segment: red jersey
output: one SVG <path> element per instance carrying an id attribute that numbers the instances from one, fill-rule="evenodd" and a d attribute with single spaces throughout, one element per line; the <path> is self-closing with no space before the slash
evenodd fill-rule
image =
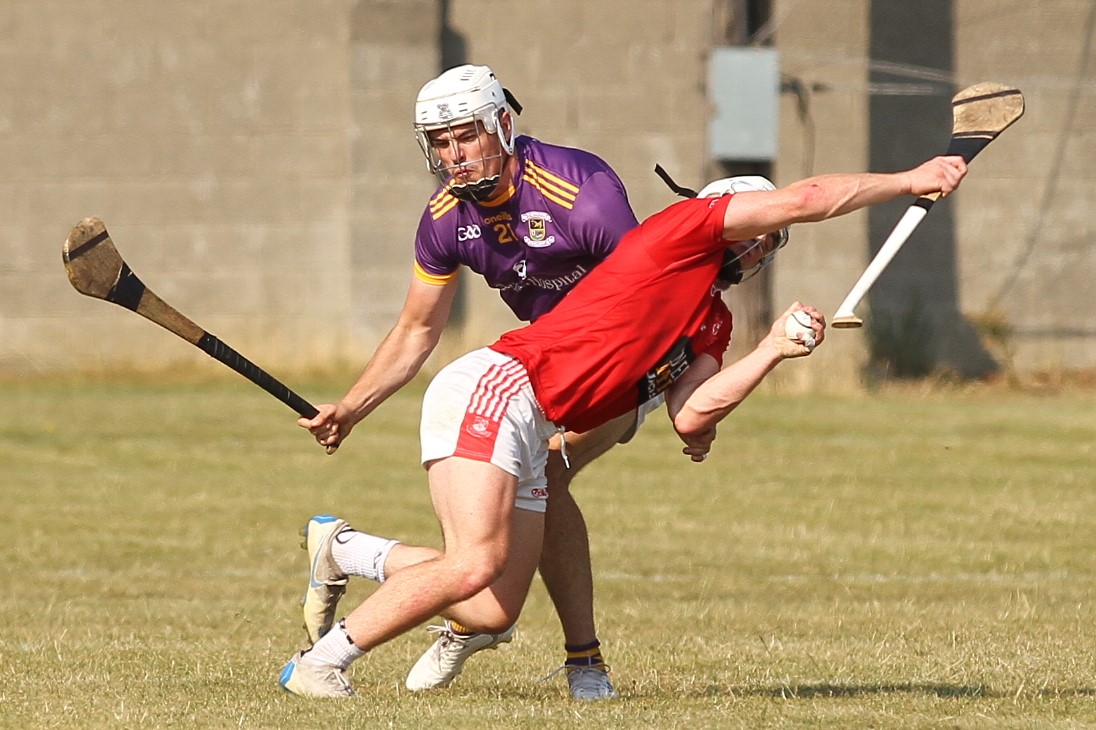
<path id="1" fill-rule="evenodd" d="M 505 334 L 490 348 L 518 359 L 526 368 L 539 403 L 549 421 L 577 432 L 587 431 L 633 409 L 652 396 L 666 389 L 701 351 L 710 353 L 720 362 L 730 336 L 730 314 L 714 286 L 727 242 L 723 238 L 725 208 L 732 196 L 681 201 L 656 214 L 625 235 L 615 250 L 556 306 L 533 323 Z"/>

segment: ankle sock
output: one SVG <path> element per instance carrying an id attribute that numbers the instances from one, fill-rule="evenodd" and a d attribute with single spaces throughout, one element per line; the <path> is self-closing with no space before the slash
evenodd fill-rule
<path id="1" fill-rule="evenodd" d="M 455 621 L 450 620 L 448 623 L 449 629 L 454 633 L 465 636 L 475 635 L 477 632 L 462 625 Z"/>
<path id="2" fill-rule="evenodd" d="M 344 622 L 340 619 L 331 630 L 317 641 L 304 655 L 306 661 L 312 662 L 327 666 L 333 666 L 346 670 L 352 662 L 364 655 L 366 652 L 358 648 L 346 632 Z"/>
<path id="3" fill-rule="evenodd" d="M 604 667 L 605 663 L 600 648 L 600 642 L 596 640 L 588 644 L 582 645 L 565 645 L 565 649 L 567 653 L 567 658 L 565 662 L 566 668 L 595 667 Z"/>

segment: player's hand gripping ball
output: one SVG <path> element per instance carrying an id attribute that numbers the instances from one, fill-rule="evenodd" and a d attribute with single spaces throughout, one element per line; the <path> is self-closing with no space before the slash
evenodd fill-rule
<path id="1" fill-rule="evenodd" d="M 785 322 L 785 334 L 791 340 L 801 343 L 809 352 L 813 350 L 817 343 L 811 326 L 812 320 L 809 314 L 805 311 L 796 311 L 789 315 Z"/>

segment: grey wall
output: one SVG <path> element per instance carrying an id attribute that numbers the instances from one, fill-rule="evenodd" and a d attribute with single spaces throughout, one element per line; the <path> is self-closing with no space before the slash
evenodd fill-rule
<path id="1" fill-rule="evenodd" d="M 392 323 L 410 277 L 413 232 L 432 184 L 408 125 L 415 92 L 446 63 L 467 60 L 492 65 L 525 106 L 521 129 L 550 141 L 590 148 L 618 168 L 642 217 L 673 200 L 650 170 L 659 161 L 685 184 L 700 183 L 710 167 L 705 148 L 707 52 L 726 18 L 725 4 L 711 0 L 620 0 L 511 3 L 500 0 L 248 0 L 233 3 L 102 0 L 11 0 L 0 5 L 0 143 L 4 226 L 0 228 L 0 372 L 157 367 L 206 361 L 206 356 L 127 312 L 77 295 L 65 281 L 59 251 L 70 226 L 85 215 L 103 216 L 122 254 L 151 288 L 207 329 L 272 370 L 365 359 Z M 981 79 L 1017 84 L 1027 94 L 1028 115 L 977 159 L 965 188 L 939 208 L 906 253 L 948 263 L 916 276 L 963 322 L 995 321 L 1013 334 L 998 342 L 978 342 L 974 324 L 964 330 L 973 351 L 1016 370 L 1096 368 L 1096 331 L 1086 315 L 1087 289 L 1096 274 L 1092 216 L 1096 72 L 1092 58 L 1094 3 L 1075 0 L 1001 6 L 994 0 L 933 1 L 949 11 L 944 25 L 930 26 L 903 19 L 900 32 L 885 36 L 893 13 L 909 15 L 908 3 L 862 0 L 825 4 L 776 0 L 770 27 L 789 89 L 780 99 L 780 151 L 773 174 L 779 185 L 812 173 L 866 169 L 872 162 L 911 165 L 946 141 L 946 95 Z M 774 309 L 798 298 L 832 310 L 866 264 L 890 210 L 796 229 L 769 282 Z M 868 359 L 867 333 L 834 333 L 808 366 L 790 367 L 782 379 L 806 387 L 855 387 Z M 449 336 L 439 357 L 448 358 L 515 324 L 492 291 L 466 286 L 464 325 Z M 879 81 L 936 87 L 928 120 L 880 115 Z M 953 337 L 932 342 L 934 354 L 960 352 Z M 901 97 L 899 108 L 921 109 L 917 97 Z"/>
<path id="2" fill-rule="evenodd" d="M 934 208 L 859 311 L 870 317 L 872 306 L 906 308 L 914 301 L 937 326 L 926 346 L 938 368 L 1026 374 L 1096 368 L 1096 327 L 1075 312 L 1086 307 L 1086 292 L 1096 278 L 1095 180 L 1089 160 L 1096 159 L 1096 28 L 1096 3 L 1080 0 L 1004 4 L 983 0 L 913 3 L 881 0 L 822 5 L 782 0 L 774 4 L 775 36 L 784 75 L 813 90 L 801 105 L 787 93 L 783 101 L 777 183 L 784 183 L 808 173 L 881 166 L 887 170 L 910 166 L 946 146 L 950 119 L 946 98 L 956 90 L 981 81 L 1000 81 L 1023 89 L 1027 103 L 1026 115 L 975 160 L 962 190 Z M 836 307 L 907 205 L 901 200 L 873 211 L 793 231 L 794 255 L 782 254 L 776 269 L 775 299 L 780 302 L 796 297 Z M 802 385 L 842 387 L 851 373 L 865 372 L 872 329 L 833 332 L 809 367 L 797 367 L 784 377 Z"/>
<path id="3" fill-rule="evenodd" d="M 1087 0 L 1056 0 L 1046 3 L 1009 5 L 1006 12 L 990 12 L 986 4 L 967 0 L 956 3 L 957 74 L 965 83 L 993 77 L 1014 83 L 1026 92 L 1027 110 L 1023 119 L 974 162 L 973 185 L 955 200 L 960 308 L 967 316 L 998 318 L 1015 331 L 1006 357 L 1020 370 L 1065 370 L 1096 367 L 1096 321 L 1084 315 L 1096 277 L 1096 150 L 1096 4 Z"/>
<path id="4" fill-rule="evenodd" d="M 199 323 L 241 349 L 275 363 L 293 365 L 310 361 L 315 353 L 345 348 L 350 297 L 348 233 L 350 67 L 348 61 L 351 3 L 336 0 L 217 3 L 20 1 L 0 5 L 4 73 L 0 75 L 0 141 L 5 171 L 2 194 L 4 226 L 0 236 L 0 365 L 7 370 L 147 366 L 205 357 L 118 308 L 80 297 L 69 286 L 60 263 L 60 249 L 71 225 L 86 215 L 102 216 L 123 255 L 148 286 Z"/>

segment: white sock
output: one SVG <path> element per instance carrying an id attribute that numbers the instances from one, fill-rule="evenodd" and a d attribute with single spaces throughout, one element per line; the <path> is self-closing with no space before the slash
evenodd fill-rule
<path id="1" fill-rule="evenodd" d="M 304 660 L 326 666 L 335 666 L 345 671 L 353 661 L 365 655 L 366 652 L 355 646 L 344 628 L 343 621 L 339 621 L 304 654 Z"/>
<path id="2" fill-rule="evenodd" d="M 350 529 L 339 532 L 332 541 L 332 557 L 340 569 L 347 575 L 364 577 L 381 583 L 385 581 L 384 565 L 389 553 L 398 541 L 376 536 Z"/>

